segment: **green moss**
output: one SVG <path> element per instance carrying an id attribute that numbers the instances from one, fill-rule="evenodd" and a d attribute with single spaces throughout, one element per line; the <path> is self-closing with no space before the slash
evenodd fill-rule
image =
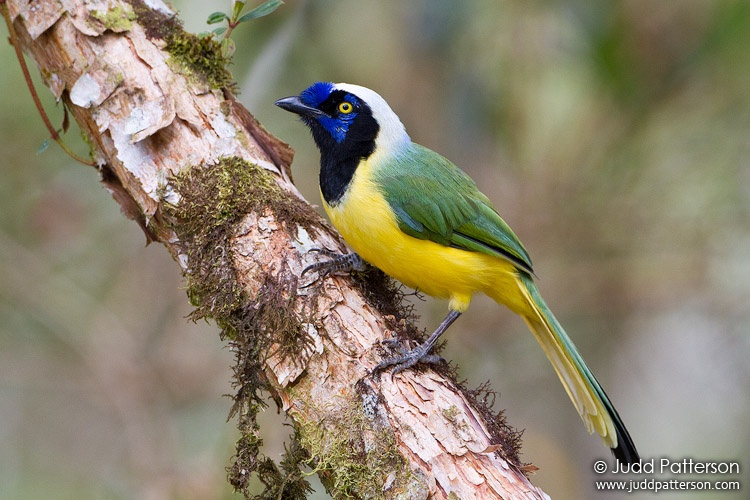
<path id="1" fill-rule="evenodd" d="M 269 211 L 291 234 L 296 235 L 298 225 L 310 231 L 320 220 L 311 208 L 292 195 L 280 189 L 271 173 L 238 157 L 222 158 L 216 165 L 189 169 L 172 180 L 171 185 L 181 198 L 177 206 L 167 206 L 167 214 L 174 222 L 174 227 L 187 255 L 189 268 L 186 275 L 190 300 L 196 308 L 192 315 L 193 319 L 211 317 L 223 322 L 248 301 L 234 274 L 230 241 L 234 234 L 235 225 L 249 213 L 263 214 Z M 267 291 L 278 288 L 267 282 L 264 294 L 269 300 L 275 296 Z M 284 325 L 285 319 L 266 317 L 272 325 Z M 273 303 L 272 307 L 280 311 L 290 304 Z M 230 338 L 234 337 L 233 328 L 227 330 Z"/>
<path id="2" fill-rule="evenodd" d="M 138 23 L 143 27 L 147 36 L 152 39 L 160 39 L 166 42 L 165 48 L 171 57 L 170 61 L 176 70 L 183 74 L 198 80 L 214 89 L 228 88 L 234 90 L 235 85 L 233 77 L 227 66 L 231 63 L 231 59 L 222 54 L 220 43 L 210 35 L 200 36 L 185 31 L 178 18 L 150 8 L 141 0 L 129 0 Z"/>
<path id="3" fill-rule="evenodd" d="M 236 453 L 233 465 L 227 469 L 229 483 L 233 485 L 236 491 L 242 492 L 246 498 L 261 500 L 273 499 L 304 500 L 312 488 L 306 479 L 303 469 L 309 457 L 305 449 L 301 447 L 296 432 L 292 437 L 290 445 L 285 445 L 285 451 L 278 465 L 271 459 L 260 454 L 262 440 L 259 436 L 259 429 L 254 414 L 248 413 L 240 417 L 240 428 L 242 436 L 236 445 Z M 263 493 L 254 496 L 250 491 L 250 482 L 253 472 L 264 486 Z"/>
<path id="4" fill-rule="evenodd" d="M 93 10 L 90 15 L 100 22 L 108 29 L 115 32 L 121 32 L 128 31 L 132 28 L 133 22 L 137 17 L 132 8 L 127 8 L 121 4 L 118 5 L 107 11 L 103 11 Z"/>
<path id="5" fill-rule="evenodd" d="M 187 293 L 195 309 L 190 315 L 193 320 L 212 318 L 223 327 L 223 336 L 237 342 L 248 334 L 269 336 L 273 332 L 274 341 L 282 344 L 283 348 L 297 352 L 305 346 L 300 341 L 300 326 L 292 313 L 296 296 L 297 278 L 287 269 L 278 270 L 276 275 L 266 274 L 257 297 L 248 297 L 236 274 L 231 241 L 235 234 L 237 225 L 249 212 L 259 215 L 272 213 L 282 229 L 296 236 L 298 225 L 311 232 L 320 219 L 311 208 L 289 193 L 280 189 L 271 173 L 238 157 L 222 158 L 216 165 L 192 168 L 171 180 L 171 187 L 181 197 L 178 205 L 165 205 L 165 217 L 171 221 L 187 259 Z M 248 324 L 262 325 L 263 332 L 247 332 Z M 256 338 L 251 338 L 260 349 L 265 346 Z"/>
<path id="6" fill-rule="evenodd" d="M 166 39 L 167 43 L 166 50 L 170 53 L 171 57 L 170 61 L 176 64 L 181 72 L 191 77 L 198 78 L 208 84 L 211 88 L 218 89 L 228 88 L 232 89 L 236 86 L 233 77 L 227 66 L 231 63 L 231 59 L 222 54 L 220 43 L 211 35 L 200 36 L 183 31 L 171 33 Z"/>
<path id="7" fill-rule="evenodd" d="M 270 492 L 285 491 L 283 498 L 303 498 L 302 493 L 307 487 L 303 479 L 291 479 L 294 459 L 283 462 L 279 468 L 269 459 L 260 455 L 261 440 L 256 419 L 257 413 L 266 405 L 260 393 L 268 387 L 262 368 L 262 357 L 271 343 L 278 346 L 282 356 L 297 356 L 306 347 L 309 337 L 294 313 L 298 278 L 285 266 L 263 275 L 257 296 L 250 296 L 241 285 L 235 268 L 232 241 L 239 225 L 249 213 L 264 215 L 273 214 L 280 228 L 296 236 L 299 225 L 312 232 L 321 220 L 310 207 L 278 186 L 273 175 L 266 170 L 237 157 L 226 157 L 216 164 L 190 168 L 170 180 L 169 185 L 180 198 L 177 204 L 165 203 L 163 216 L 177 234 L 181 252 L 187 257 L 185 274 L 188 295 L 195 308 L 190 317 L 194 320 L 213 318 L 222 329 L 222 337 L 229 340 L 235 354 L 234 375 L 234 402 L 229 418 L 237 416 L 241 437 L 236 444 L 234 463 L 228 470 L 229 481 L 249 498 L 248 481 L 254 472 L 266 486 L 266 492 L 258 498 L 274 498 Z"/>
<path id="8" fill-rule="evenodd" d="M 336 416 L 316 423 L 310 422 L 301 426 L 299 430 L 300 443 L 309 454 L 307 463 L 320 477 L 329 492 L 335 492 L 337 497 L 372 498 L 384 498 L 384 485 L 388 485 L 388 496 L 422 487 L 422 482 L 413 476 L 404 458 L 399 452 L 393 431 L 389 426 L 370 419 L 360 405 L 352 404 L 325 413 Z"/>
<path id="9" fill-rule="evenodd" d="M 306 450 L 301 446 L 295 431 L 288 447 L 285 443 L 285 451 L 279 464 L 266 457 L 262 458 L 257 465 L 257 474 L 259 481 L 266 487 L 261 495 L 253 496 L 259 500 L 265 499 L 304 500 L 309 492 L 313 492 L 312 488 L 305 478 L 305 474 L 302 469 L 309 458 Z M 249 496 L 245 489 L 245 497 Z M 246 479 L 247 473 L 241 478 Z M 230 472 L 230 482 L 232 477 Z"/>

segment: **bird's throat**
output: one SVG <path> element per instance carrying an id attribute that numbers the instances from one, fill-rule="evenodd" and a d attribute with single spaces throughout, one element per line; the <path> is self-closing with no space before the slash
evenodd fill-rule
<path id="1" fill-rule="evenodd" d="M 345 194 L 350 185 L 357 167 L 361 161 L 367 159 L 374 151 L 376 146 L 375 141 L 380 128 L 366 105 L 347 126 L 343 137 L 339 137 L 330 130 L 331 124 L 326 124 L 317 119 L 308 122 L 314 139 L 321 154 L 321 164 L 319 181 L 322 195 L 327 204 L 331 206 L 337 205 Z"/>
<path id="2" fill-rule="evenodd" d="M 349 187 L 361 158 L 351 157 L 343 159 L 327 155 L 321 155 L 321 165 L 319 177 L 320 189 L 325 202 L 330 206 L 335 206 L 339 203 Z"/>

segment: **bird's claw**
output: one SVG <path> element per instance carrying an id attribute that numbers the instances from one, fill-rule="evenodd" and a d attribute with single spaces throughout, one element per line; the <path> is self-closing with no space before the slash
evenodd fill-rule
<path id="1" fill-rule="evenodd" d="M 381 343 L 397 350 L 399 355 L 385 360 L 381 362 L 373 368 L 371 374 L 374 375 L 392 366 L 391 374 L 392 376 L 419 363 L 436 364 L 447 361 L 439 355 L 429 353 L 432 347 L 431 345 L 422 344 L 411 350 L 408 350 L 400 346 L 398 340 L 394 339 L 388 339 L 381 342 Z"/>
<path id="2" fill-rule="evenodd" d="M 310 254 L 315 253 L 334 258 L 344 255 L 326 248 L 313 248 L 306 252 Z M 307 273 L 311 271 L 318 271 L 320 268 L 325 266 L 328 262 L 318 262 L 305 267 L 299 276 L 303 276 Z"/>
<path id="3" fill-rule="evenodd" d="M 324 279 L 329 275 L 333 273 L 340 272 L 361 271 L 365 270 L 365 263 L 357 253 L 341 254 L 326 248 L 313 248 L 308 253 L 317 253 L 330 258 L 330 260 L 318 262 L 310 265 L 303 269 L 300 276 L 304 276 L 307 272 L 314 272 L 318 273 L 318 277 L 310 283 L 302 287 L 306 288 Z"/>

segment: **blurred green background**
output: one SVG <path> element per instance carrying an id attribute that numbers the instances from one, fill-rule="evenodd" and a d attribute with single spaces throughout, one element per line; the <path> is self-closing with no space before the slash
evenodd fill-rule
<path id="1" fill-rule="evenodd" d="M 447 156 L 473 176 L 531 252 L 543 294 L 612 398 L 644 457 L 750 462 L 750 3 L 741 0 L 623 1 L 397 1 L 289 0 L 275 14 L 237 29 L 234 71 L 242 100 L 267 128 L 297 149 L 294 177 L 307 199 L 317 204 L 317 152 L 303 124 L 271 105 L 276 98 L 297 93 L 315 80 L 345 81 L 374 88 L 392 105 L 415 140 Z M 159 245 L 146 246 L 138 225 L 124 218 L 91 169 L 72 162 L 54 145 L 38 153 L 47 135 L 36 112 L 9 44 L 0 42 L 0 306 L 0 498 L 200 499 L 233 497 L 224 477 L 237 435 L 233 422 L 227 423 L 232 358 L 213 325 L 188 323 L 189 308 L 178 268 Z M 473 387 L 489 379 L 512 425 L 525 429 L 522 459 L 541 468 L 531 479 L 555 498 L 634 498 L 633 494 L 596 493 L 592 462 L 610 456 L 597 437 L 588 436 L 538 345 L 518 318 L 481 296 L 449 332 L 446 353 Z M 207 14 L 227 7 L 228 2 L 175 1 L 188 30 L 205 31 Z M 278 458 L 289 430 L 273 407 L 262 415 L 268 456 Z M 740 480 L 745 492 L 660 493 L 657 498 L 745 498 L 750 479 L 745 469 L 740 476 L 706 478 Z M 433 329 L 445 312 L 445 302 L 417 302 L 425 328 Z M 62 120 L 46 89 L 41 88 L 50 114 Z M 67 139 L 81 154 L 87 151 L 72 130 Z M 314 498 L 326 498 L 320 486 Z"/>

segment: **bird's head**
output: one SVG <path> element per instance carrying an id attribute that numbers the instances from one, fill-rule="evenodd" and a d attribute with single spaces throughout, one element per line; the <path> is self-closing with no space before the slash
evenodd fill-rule
<path id="1" fill-rule="evenodd" d="M 316 82 L 298 95 L 279 99 L 274 103 L 283 109 L 298 114 L 311 130 L 314 139 L 323 156 L 330 155 L 368 158 L 376 150 L 382 153 L 394 151 L 401 144 L 410 140 L 401 122 L 382 97 L 375 92 L 364 87 L 344 83 Z"/>

